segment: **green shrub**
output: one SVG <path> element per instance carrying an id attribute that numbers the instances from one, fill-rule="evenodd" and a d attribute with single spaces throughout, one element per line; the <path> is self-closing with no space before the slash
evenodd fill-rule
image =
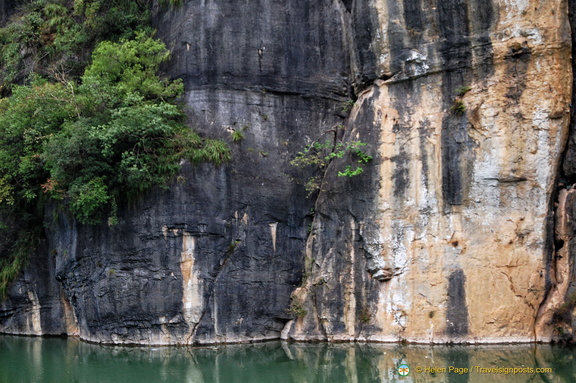
<path id="1" fill-rule="evenodd" d="M 143 192 L 156 185 L 161 186 L 177 172 L 181 157 L 195 162 L 210 161 L 219 164 L 230 160 L 230 151 L 225 143 L 200 137 L 186 126 L 184 114 L 174 103 L 183 90 L 182 81 L 170 81 L 158 75 L 158 67 L 170 57 L 168 51 L 160 41 L 151 38 L 149 2 L 128 0 L 28 0 L 19 2 L 19 9 L 0 31 L 0 98 L 0 132 L 0 294 L 5 294 L 9 284 L 19 272 L 43 231 L 44 207 L 47 200 L 52 199 L 62 208 L 68 208 L 80 222 L 88 224 L 99 222 L 107 217 L 109 226 L 117 223 L 117 202 Z M 169 1 L 175 6 L 180 1 Z"/>
<path id="2" fill-rule="evenodd" d="M 298 318 L 302 318 L 307 315 L 307 311 L 304 307 L 302 303 L 295 301 L 293 301 L 287 311 L 290 315 L 294 315 Z"/>
<path id="3" fill-rule="evenodd" d="M 454 100 L 453 104 L 450 109 L 452 113 L 458 116 L 460 116 L 464 115 L 467 109 L 467 108 L 462 98 L 472 89 L 470 86 L 463 86 L 456 89 L 456 91 L 457 96 Z"/>
<path id="4" fill-rule="evenodd" d="M 86 182 L 80 182 L 72 184 L 68 190 L 68 192 L 71 198 L 71 209 L 74 214 L 81 222 L 90 223 L 98 223 L 100 220 L 99 213 L 108 202 L 110 199 L 107 186 L 102 178 L 98 177 Z"/>
<path id="5" fill-rule="evenodd" d="M 160 0 L 160 4 L 165 5 L 167 5 L 171 7 L 179 7 L 183 5 L 183 0 Z"/>
<path id="6" fill-rule="evenodd" d="M 450 109 L 452 113 L 458 116 L 460 116 L 464 115 L 467 109 L 465 104 L 464 103 L 460 98 L 456 98 L 453 104 Z"/>
<path id="7" fill-rule="evenodd" d="M 456 91 L 457 95 L 460 97 L 464 96 L 467 93 L 472 89 L 470 86 L 463 86 L 456 89 Z"/>
<path id="8" fill-rule="evenodd" d="M 355 103 L 355 101 L 351 99 L 349 99 L 347 100 L 341 104 L 341 113 L 345 115 L 348 115 L 351 111 Z"/>
<path id="9" fill-rule="evenodd" d="M 30 231 L 23 231 L 18 233 L 18 237 L 12 244 L 5 257 L 0 258 L 0 298 L 5 298 L 10 284 L 20 272 L 23 267 L 25 267 L 28 262 L 29 254 L 35 249 L 38 242 L 38 234 L 36 230 L 32 230 Z"/>
<path id="10" fill-rule="evenodd" d="M 33 78 L 30 85 L 14 87 L 13 96 L 0 102 L 0 158 L 0 199 L 6 203 L 17 200 L 35 200 L 44 193 L 54 199 L 67 200 L 73 215 L 83 223 L 99 223 L 109 203 L 144 192 L 154 186 L 163 185 L 178 171 L 180 158 L 187 158 L 194 162 L 210 161 L 219 165 L 230 160 L 230 151 L 226 144 L 220 141 L 201 138 L 186 126 L 184 115 L 178 107 L 170 102 L 180 95 L 183 89 L 181 81 L 169 81 L 157 75 L 159 65 L 170 57 L 163 43 L 153 39 L 146 32 L 137 32 L 134 39 L 121 39 L 118 43 L 102 42 L 94 51 L 92 63 L 86 70 L 79 85 L 73 82 L 53 83 L 37 76 Z"/>
<path id="11" fill-rule="evenodd" d="M 351 165 L 347 165 L 344 171 L 338 171 L 338 177 L 353 177 L 362 173 L 364 169 L 364 165 L 373 159 L 373 157 L 365 153 L 362 148 L 368 145 L 360 141 L 352 141 L 340 142 L 328 139 L 323 142 L 316 141 L 312 144 L 307 146 L 301 151 L 296 156 L 290 163 L 294 166 L 300 168 L 311 168 L 316 170 L 315 174 L 308 178 L 304 183 L 305 188 L 310 194 L 320 189 L 325 170 L 330 162 L 335 159 L 349 156 L 355 159 L 358 164 L 354 170 Z"/>
<path id="12" fill-rule="evenodd" d="M 80 76 L 90 57 L 86 52 L 90 52 L 97 42 L 109 39 L 116 40 L 121 37 L 128 38 L 134 36 L 134 31 L 144 28 L 149 24 L 150 16 L 147 2 L 127 0 L 76 0 L 69 2 L 58 0 L 34 0 L 22 2 L 19 9 L 6 26 L 0 29 L 0 82 L 9 89 L 15 83 L 22 84 L 33 72 L 57 81 L 73 80 Z"/>

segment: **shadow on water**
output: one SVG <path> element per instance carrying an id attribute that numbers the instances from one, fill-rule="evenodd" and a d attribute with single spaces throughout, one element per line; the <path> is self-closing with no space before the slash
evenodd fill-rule
<path id="1" fill-rule="evenodd" d="M 452 346 L 385 345 L 379 344 L 291 344 L 276 342 L 196 348 L 179 347 L 124 347 L 87 344 L 74 339 L 52 339 L 0 336 L 0 382 L 108 382 L 220 382 L 224 383 L 269 382 L 444 382 L 576 382 L 576 349 L 561 346 L 539 345 Z M 398 367 L 402 364 L 410 365 L 410 375 L 399 376 Z M 535 373 L 537 368 L 552 369 L 545 373 Z M 513 368 L 521 369 L 514 374 Z"/>

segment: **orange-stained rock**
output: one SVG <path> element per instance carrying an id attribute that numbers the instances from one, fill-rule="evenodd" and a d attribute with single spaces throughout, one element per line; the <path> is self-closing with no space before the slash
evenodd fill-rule
<path id="1" fill-rule="evenodd" d="M 477 1 L 420 3 L 408 10 L 408 1 L 397 4 L 378 0 L 370 2 L 370 11 L 379 27 L 371 42 L 377 79 L 360 94 L 350 117 L 346 139 L 359 139 L 372 144 L 373 163 L 357 180 L 344 180 L 328 175 L 316 207 L 317 213 L 308 245 L 309 277 L 292 299 L 301 303 L 308 314 L 296 319 L 284 336 L 294 339 L 362 340 L 428 342 L 508 342 L 549 341 L 558 336 L 550 322 L 552 308 L 563 304 L 568 283 L 560 281 L 570 259 L 566 255 L 560 263 L 552 259 L 555 182 L 568 132 L 572 86 L 569 22 L 566 1 L 548 1 L 545 7 L 539 1 Z M 327 281 L 320 286 L 316 282 L 320 277 Z"/>

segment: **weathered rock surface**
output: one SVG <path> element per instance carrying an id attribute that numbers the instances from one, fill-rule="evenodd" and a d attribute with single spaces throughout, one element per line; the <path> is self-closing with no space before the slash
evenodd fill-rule
<path id="1" fill-rule="evenodd" d="M 4 26 L 7 21 L 14 12 L 17 6 L 17 0 L 0 0 L 0 26 Z"/>
<path id="2" fill-rule="evenodd" d="M 297 340 L 354 340 L 436 342 L 491 342 L 548 341 L 572 332 L 574 269 L 572 212 L 575 201 L 572 190 L 560 193 L 557 218 L 553 217 L 557 181 L 562 174 L 571 179 L 570 145 L 562 171 L 560 165 L 569 130 L 572 95 L 571 35 L 567 1 L 504 0 L 388 1 L 303 0 L 239 2 L 231 0 L 184 1 L 184 6 L 168 9 L 155 5 L 154 19 L 159 35 L 174 53 L 166 72 L 185 81 L 185 101 L 191 125 L 204 135 L 229 140 L 234 160 L 225 166 L 183 164 L 181 173 L 168 190 L 156 190 L 120 210 L 118 226 L 81 226 L 63 212 L 49 212 L 46 245 L 0 307 L 0 332 L 35 334 L 66 332 L 94 342 L 171 344 L 248 341 L 282 337 Z M 356 100 L 342 139 L 366 141 L 372 160 L 360 176 L 338 178 L 337 174 L 351 159 L 334 160 L 328 169 L 316 202 L 307 198 L 304 189 L 289 179 L 297 175 L 289 162 L 300 149 L 343 120 L 342 103 L 352 96 Z M 230 138 L 233 131 L 241 131 L 245 139 L 235 144 Z"/>
<path id="3" fill-rule="evenodd" d="M 297 340 L 306 339 L 435 342 L 508 342 L 550 340 L 553 335 L 542 327 L 544 311 L 541 307 L 555 281 L 556 261 L 553 257 L 553 201 L 557 174 L 569 126 L 571 93 L 570 33 L 566 1 L 549 1 L 544 9 L 537 2 L 483 1 L 436 1 L 435 3 L 368 1 L 373 33 L 369 46 L 374 55 L 358 65 L 362 77 L 376 80 L 360 94 L 348 124 L 348 135 L 374 144 L 374 168 L 352 182 L 329 176 L 315 207 L 317 212 L 307 252 L 309 277 L 293 298 L 306 314 L 289 325 L 283 336 Z"/>
<path id="4" fill-rule="evenodd" d="M 181 7 L 159 11 L 156 17 L 158 36 L 166 41 L 173 51 L 173 64 L 166 69 L 171 76 L 183 78 L 186 86 L 185 102 L 191 125 L 200 133 L 228 141 L 233 151 L 233 162 L 224 166 L 183 164 L 182 171 L 168 190 L 158 190 L 120 210 L 118 226 L 82 226 L 60 212 L 58 222 L 52 222 L 53 212 L 47 213 L 49 249 L 55 260 L 51 289 L 61 287 L 77 318 L 79 337 L 93 342 L 173 344 L 199 342 L 233 342 L 277 338 L 290 317 L 288 310 L 291 294 L 300 283 L 303 270 L 303 253 L 314 200 L 308 199 L 303 187 L 291 180 L 298 175 L 289 163 L 293 155 L 323 131 L 343 121 L 340 111 L 342 102 L 347 99 L 347 58 L 340 9 L 330 1 L 296 1 L 285 7 L 283 3 L 263 2 L 249 6 L 228 0 L 207 2 L 189 1 Z M 9 316 L 13 305 L 30 306 L 31 302 L 15 302 L 12 296 L 25 298 L 28 292 L 15 286 L 4 312 Z M 230 136 L 235 129 L 245 136 L 241 142 L 233 143 Z M 11 323 L 2 321 L 0 331 L 17 332 Z M 20 321 L 29 321 L 29 309 L 18 315 Z M 53 303 L 40 300 L 39 307 Z M 47 332 L 43 327 L 34 333 Z"/>
<path id="5" fill-rule="evenodd" d="M 0 303 L 0 331 L 4 333 L 22 335 L 78 335 L 76 322 L 72 308 L 67 300 L 65 292 L 56 282 L 54 252 L 50 256 L 46 242 L 43 241 L 36 252 L 30 257 L 28 266 L 21 275 L 13 284 L 8 298 Z"/>

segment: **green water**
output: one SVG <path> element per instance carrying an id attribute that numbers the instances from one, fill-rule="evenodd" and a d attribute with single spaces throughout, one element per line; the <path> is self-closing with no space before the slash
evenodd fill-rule
<path id="1" fill-rule="evenodd" d="M 158 382 L 217 382 L 221 383 L 272 382 L 448 382 L 576 382 L 576 349 L 549 345 L 478 346 L 413 346 L 370 344 L 288 344 L 276 342 L 247 345 L 232 345 L 202 348 L 168 347 L 118 347 L 87 344 L 74 339 L 52 339 L 0 336 L 0 383 L 35 382 L 127 382 L 131 383 Z M 504 368 L 534 369 L 545 368 L 552 370 L 546 373 L 515 373 Z M 399 375 L 398 367 L 404 363 L 410 366 L 410 374 L 404 378 Z M 470 369 L 468 373 L 458 374 L 449 367 Z M 482 372 L 481 368 L 501 368 L 500 372 Z M 434 374 L 431 368 L 437 368 Z"/>

